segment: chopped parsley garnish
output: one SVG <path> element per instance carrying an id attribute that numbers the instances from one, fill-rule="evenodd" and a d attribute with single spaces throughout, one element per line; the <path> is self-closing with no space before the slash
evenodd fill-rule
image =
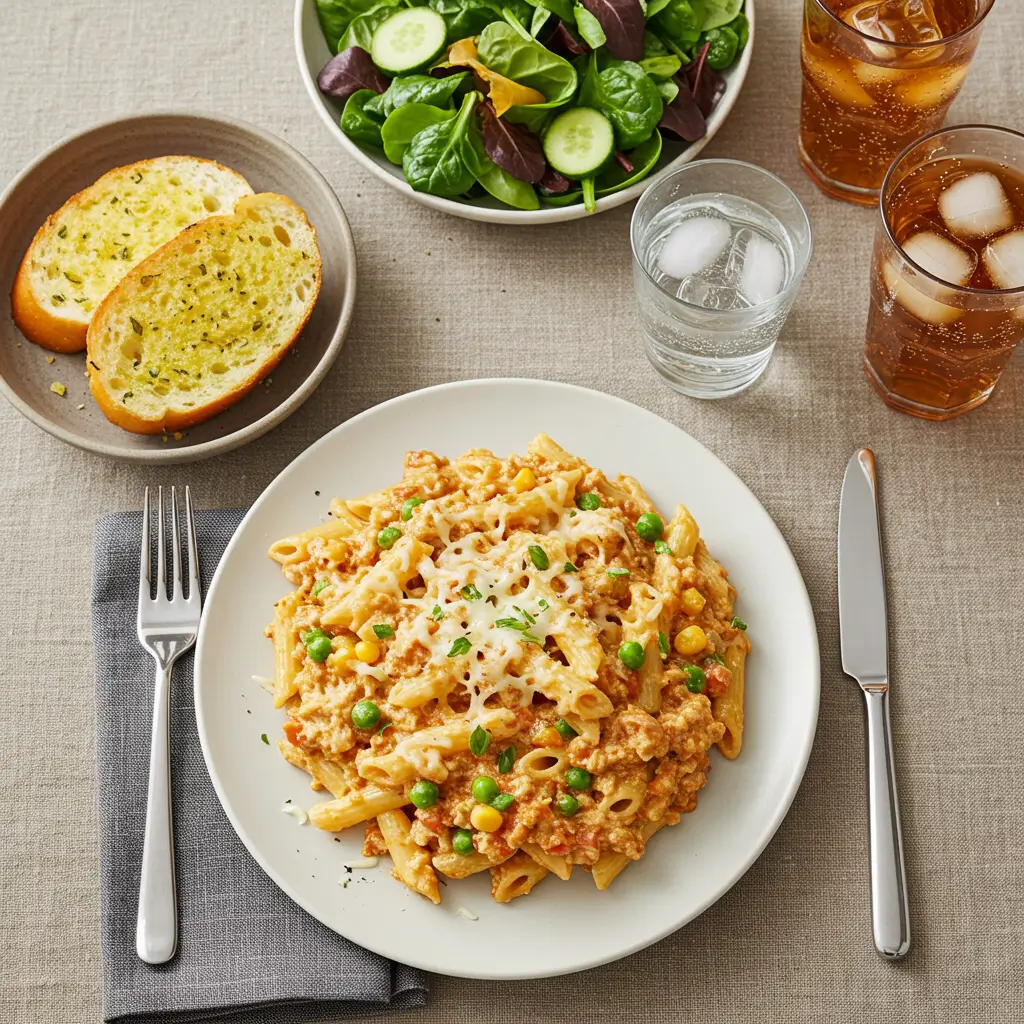
<path id="1" fill-rule="evenodd" d="M 513 605 L 514 610 L 518 612 L 530 625 L 535 624 L 536 620 L 531 614 L 518 606 Z"/>
<path id="2" fill-rule="evenodd" d="M 330 585 L 330 580 L 328 579 L 325 578 L 317 580 L 312 589 L 312 594 L 315 596 L 319 595 L 324 589 Z"/>
<path id="3" fill-rule="evenodd" d="M 62 225 L 59 229 L 57 233 L 59 237 L 63 239 L 67 237 L 68 230 L 66 225 Z"/>
<path id="4" fill-rule="evenodd" d="M 712 663 L 721 665 L 725 665 L 725 660 L 720 654 L 714 653 L 705 659 L 705 664 Z"/>
<path id="5" fill-rule="evenodd" d="M 143 335 L 143 327 L 141 323 L 134 317 L 130 316 L 129 318 L 133 331 L 138 335 Z"/>
<path id="6" fill-rule="evenodd" d="M 377 735 L 383 735 L 384 731 L 393 725 L 395 723 L 389 721 L 382 724 L 380 728 L 377 731 Z"/>
<path id="7" fill-rule="evenodd" d="M 391 625 L 384 623 L 380 624 L 374 624 L 372 628 L 375 635 L 378 639 L 386 639 L 394 636 L 394 629 Z"/>
<path id="8" fill-rule="evenodd" d="M 522 635 L 522 641 L 543 646 L 543 641 L 533 634 L 525 630 Z"/>
<path id="9" fill-rule="evenodd" d="M 525 631 L 528 624 L 518 619 L 510 617 L 496 619 L 495 624 L 496 628 L 509 628 L 521 631 Z"/>
<path id="10" fill-rule="evenodd" d="M 576 573 L 580 570 L 572 563 L 567 561 L 564 565 L 564 573 Z"/>
<path id="11" fill-rule="evenodd" d="M 470 750 L 474 755 L 478 757 L 483 755 L 489 747 L 491 740 L 489 732 L 478 725 L 473 730 L 470 736 L 469 744 Z"/>
<path id="12" fill-rule="evenodd" d="M 498 771 L 502 774 L 506 774 L 510 772 L 514 764 L 516 750 L 514 746 L 509 746 L 502 751 L 497 760 Z"/>
<path id="13" fill-rule="evenodd" d="M 732 627 L 745 631 L 747 628 L 747 623 L 743 620 L 737 616 L 734 616 L 730 623 Z"/>
<path id="14" fill-rule="evenodd" d="M 506 811 L 512 804 L 515 800 L 515 795 L 507 793 L 501 793 L 490 801 L 490 806 L 502 812 Z"/>
<path id="15" fill-rule="evenodd" d="M 654 549 L 657 554 L 665 554 L 670 555 L 673 553 L 671 548 L 667 542 L 663 540 L 659 540 L 654 544 Z"/>
<path id="16" fill-rule="evenodd" d="M 630 576 L 630 571 L 622 568 L 611 568 L 606 570 L 606 574 L 614 579 Z"/>
<path id="17" fill-rule="evenodd" d="M 548 602 L 542 598 L 538 602 L 539 608 L 544 611 L 548 610 L 549 606 Z"/>
<path id="18" fill-rule="evenodd" d="M 262 733 L 264 734 L 261 734 L 261 739 L 264 744 L 269 745 L 269 741 L 268 737 L 266 733 Z"/>
<path id="19" fill-rule="evenodd" d="M 431 613 L 432 620 L 439 621 L 446 617 L 439 604 L 435 604 L 435 605 Z"/>
<path id="20" fill-rule="evenodd" d="M 471 643 L 467 637 L 458 637 L 452 644 L 447 656 L 451 658 L 463 655 L 469 652 L 471 648 Z"/>
<path id="21" fill-rule="evenodd" d="M 469 600 L 482 600 L 482 595 L 478 588 L 471 584 L 461 587 L 461 593 L 464 599 Z"/>
<path id="22" fill-rule="evenodd" d="M 543 548 L 538 545 L 529 545 L 528 552 L 533 565 L 539 570 L 543 571 L 549 569 L 549 560 L 547 555 Z"/>
<path id="23" fill-rule="evenodd" d="M 658 647 L 660 652 L 663 656 L 667 656 L 669 653 L 669 643 L 667 635 L 663 631 L 659 631 L 657 639 Z"/>

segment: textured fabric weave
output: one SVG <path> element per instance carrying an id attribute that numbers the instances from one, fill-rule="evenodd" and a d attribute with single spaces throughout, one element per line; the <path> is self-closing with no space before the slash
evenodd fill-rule
<path id="1" fill-rule="evenodd" d="M 251 121 L 297 145 L 330 180 L 351 222 L 359 260 L 356 317 L 339 359 L 311 400 L 273 433 L 222 459 L 155 472 L 91 457 L 50 438 L 0 401 L 0 808 L 4 809 L 0 868 L 0 1016 L 1 1024 L 93 1024 L 100 1019 L 99 892 L 89 597 L 92 526 L 101 513 L 140 507 L 143 484 L 191 484 L 201 507 L 248 506 L 292 458 L 341 421 L 397 394 L 454 379 L 487 376 L 541 376 L 592 387 L 642 405 L 689 431 L 740 475 L 780 526 L 806 579 L 822 641 L 822 703 L 816 742 L 800 792 L 778 835 L 736 887 L 687 928 L 625 961 L 565 979 L 501 984 L 435 978 L 427 1007 L 395 1018 L 402 1024 L 680 1024 L 896 1024 L 1009 1024 L 1024 1020 L 1024 718 L 1020 676 L 1024 634 L 1024 359 L 1018 351 L 989 405 L 947 425 L 926 424 L 890 411 L 873 394 L 860 367 L 874 211 L 829 201 L 805 178 L 796 158 L 801 0 L 757 0 L 752 70 L 733 113 L 704 153 L 758 163 L 785 179 L 807 205 L 814 233 L 814 257 L 768 372 L 756 388 L 732 400 L 701 403 L 672 394 L 649 368 L 639 343 L 631 277 L 628 207 L 553 228 L 512 228 L 451 218 L 398 196 L 345 154 L 316 114 L 296 69 L 290 0 L 78 0 L 3 0 L 0 4 L 0 187 L 41 151 L 83 125 L 133 112 L 173 108 L 211 111 Z M 836 519 L 843 468 L 855 447 L 874 447 L 880 468 L 892 631 L 893 729 L 906 848 L 914 947 L 905 963 L 880 963 L 871 943 L 868 897 L 863 714 L 860 693 L 840 672 L 835 567 Z M 997 0 L 950 123 L 988 122 L 1024 131 L 1024 1 Z"/>
<path id="2" fill-rule="evenodd" d="M 167 965 L 150 966 L 134 955 L 135 923 L 145 815 L 152 694 L 153 661 L 137 643 L 134 624 L 138 593 L 139 512 L 104 515 L 97 527 L 94 550 L 93 630 L 96 676 L 97 748 L 99 796 L 101 938 L 104 974 L 104 1014 L 106 1021 L 170 1024 L 216 1019 L 232 1024 L 302 1024 L 424 1005 L 427 987 L 422 973 L 367 952 L 333 933 L 292 903 L 252 860 L 222 812 L 206 770 L 196 728 L 192 695 L 192 651 L 181 658 L 175 667 L 171 698 L 172 778 L 179 915 L 179 950 Z M 244 512 L 237 510 L 200 511 L 196 521 L 204 590 Z"/>

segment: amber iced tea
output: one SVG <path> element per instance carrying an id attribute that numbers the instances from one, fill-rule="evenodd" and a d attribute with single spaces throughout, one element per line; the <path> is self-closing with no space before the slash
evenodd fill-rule
<path id="1" fill-rule="evenodd" d="M 976 407 L 988 397 L 1017 344 L 1024 338 L 1024 137 L 997 129 L 964 128 L 938 134 L 950 140 L 946 148 L 933 137 L 916 146 L 931 158 L 916 164 L 913 157 L 900 159 L 885 185 L 882 204 L 884 222 L 876 239 L 871 279 L 871 299 L 865 353 L 866 368 L 875 386 L 890 405 L 930 419 L 945 419 Z M 984 156 L 986 136 L 1003 136 L 1003 144 Z"/>
<path id="2" fill-rule="evenodd" d="M 908 143 L 938 128 L 964 80 L 980 35 L 981 23 L 993 0 L 805 0 L 802 52 L 803 85 L 800 142 L 800 157 L 808 173 L 825 191 L 837 197 L 873 204 L 889 165 Z"/>

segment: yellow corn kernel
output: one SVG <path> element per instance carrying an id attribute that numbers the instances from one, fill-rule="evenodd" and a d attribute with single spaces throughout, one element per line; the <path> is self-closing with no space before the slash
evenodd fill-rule
<path id="1" fill-rule="evenodd" d="M 477 804 L 471 812 L 470 821 L 472 826 L 477 830 L 490 833 L 498 830 L 503 822 L 503 815 L 496 809 L 484 804 Z"/>
<path id="2" fill-rule="evenodd" d="M 355 646 L 354 651 L 358 660 L 367 664 L 373 664 L 380 658 L 380 648 L 376 643 L 369 641 L 359 641 Z"/>
<path id="3" fill-rule="evenodd" d="M 703 650 L 707 645 L 707 636 L 701 627 L 695 625 L 684 628 L 677 634 L 674 642 L 675 650 L 682 655 L 694 655 Z"/>
<path id="4" fill-rule="evenodd" d="M 685 612 L 691 616 L 699 614 L 706 604 L 706 600 L 699 590 L 691 586 L 681 594 L 682 606 Z"/>
<path id="5" fill-rule="evenodd" d="M 536 486 L 536 478 L 534 472 L 529 467 L 523 467 L 515 476 L 512 481 L 512 486 L 517 493 L 521 493 Z"/>
<path id="6" fill-rule="evenodd" d="M 328 665 L 336 669 L 351 660 L 355 657 L 355 651 L 351 640 L 346 637 L 338 636 L 332 638 L 332 651 L 327 660 Z"/>

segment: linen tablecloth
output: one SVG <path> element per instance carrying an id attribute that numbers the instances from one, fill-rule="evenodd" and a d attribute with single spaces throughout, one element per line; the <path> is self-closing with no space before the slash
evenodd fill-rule
<path id="1" fill-rule="evenodd" d="M 190 483 L 203 506 L 247 506 L 285 464 L 337 422 L 396 394 L 452 379 L 495 375 L 544 377 L 592 386 L 643 405 L 689 431 L 738 472 L 776 519 L 804 572 L 820 630 L 823 692 L 818 735 L 803 786 L 776 839 L 736 887 L 696 922 L 653 948 L 597 971 L 557 980 L 499 985 L 437 978 L 428 1007 L 400 1019 L 428 1024 L 487 1024 L 521 1019 L 582 1024 L 700 1020 L 707 1023 L 900 1021 L 993 1024 L 1024 1019 L 1024 715 L 1018 668 L 1024 643 L 1024 363 L 1019 353 L 989 405 L 945 426 L 916 421 L 885 409 L 859 369 L 874 212 L 827 201 L 802 174 L 794 154 L 799 105 L 799 0 L 758 0 L 754 65 L 738 106 L 706 154 L 751 160 L 781 175 L 807 203 L 815 234 L 815 256 L 774 361 L 759 386 L 735 400 L 699 404 L 663 387 L 642 354 L 633 314 L 627 208 L 552 229 L 497 227 L 450 218 L 398 197 L 341 153 L 306 97 L 295 62 L 288 0 L 168 0 L 164 3 L 36 0 L 2 5 L 0 182 L 5 182 L 43 148 L 88 123 L 146 109 L 202 108 L 254 121 L 297 145 L 329 177 L 351 220 L 360 262 L 356 320 L 337 364 L 309 403 L 271 435 L 226 457 L 158 472 L 103 461 L 60 444 L 0 402 L 0 679 L 0 796 L 4 822 L 0 877 L 0 1021 L 21 1024 L 99 1020 L 98 896 L 89 579 L 91 527 L 100 513 L 139 506 L 144 483 Z M 893 712 L 915 948 L 903 964 L 880 963 L 869 938 L 862 697 L 839 670 L 834 551 L 839 485 L 848 455 L 862 443 L 875 448 L 880 466 L 892 622 Z M 1022 128 L 1024 3 L 998 0 L 953 118 Z"/>

